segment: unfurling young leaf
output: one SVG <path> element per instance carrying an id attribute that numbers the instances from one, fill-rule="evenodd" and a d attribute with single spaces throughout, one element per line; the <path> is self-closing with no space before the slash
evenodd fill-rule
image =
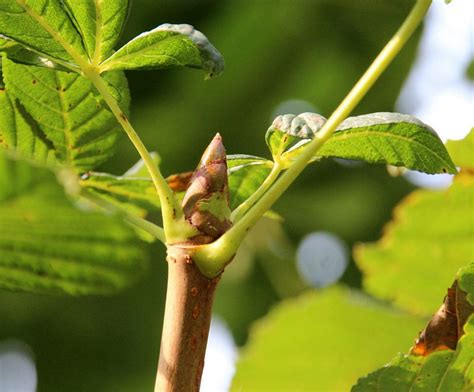
<path id="1" fill-rule="evenodd" d="M 301 145 L 314 138 L 315 134 L 319 131 L 326 121 L 324 117 L 318 114 L 312 113 L 303 113 L 297 116 L 292 114 L 281 115 L 276 117 L 269 129 L 267 131 L 265 136 L 266 142 L 272 154 L 274 160 L 282 162 L 287 165 L 290 163 L 291 159 L 288 158 L 294 150 L 298 150 Z"/>
<path id="2" fill-rule="evenodd" d="M 127 226 L 117 217 L 82 211 L 76 209 L 65 196 L 61 188 L 50 173 L 44 169 L 33 168 L 25 163 L 7 159 L 4 153 L 0 151 L 0 185 L 6 177 L 10 186 L 0 189 L 0 288 L 21 291 L 50 294 L 58 294 L 65 293 L 75 295 L 108 294 L 127 286 L 134 281 L 144 268 L 144 254 L 132 229 Z M 4 194 L 4 188 L 10 191 Z"/>
<path id="3" fill-rule="evenodd" d="M 178 25 L 164 24 L 152 30 L 141 34 L 126 44 L 116 52 L 101 65 L 101 71 L 114 70 L 147 69 L 159 69 L 176 66 L 182 66 L 203 69 L 208 77 L 218 76 L 223 71 L 224 61 L 221 55 L 209 41 L 206 36 L 189 25 L 184 24 Z"/>

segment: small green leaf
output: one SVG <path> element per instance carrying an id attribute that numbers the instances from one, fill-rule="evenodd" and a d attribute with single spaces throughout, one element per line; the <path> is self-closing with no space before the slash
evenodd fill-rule
<path id="1" fill-rule="evenodd" d="M 129 8 L 129 0 L 82 0 L 79 2 L 76 0 L 65 0 L 65 4 L 77 29 L 83 38 L 84 45 L 89 57 L 94 64 L 99 64 L 113 53 L 113 49 L 119 39 Z"/>
<path id="2" fill-rule="evenodd" d="M 6 176 L 12 178 L 28 169 L 30 181 L 9 194 L 0 205 L 0 288 L 38 293 L 82 295 L 95 294 L 108 294 L 127 286 L 134 281 L 144 268 L 144 254 L 132 229 L 125 225 L 119 218 L 95 213 L 90 213 L 78 210 L 69 202 L 51 174 L 42 169 L 26 168 L 24 162 L 9 161 L 7 165 L 1 164 L 4 158 L 0 160 L 0 180 Z"/>
<path id="3" fill-rule="evenodd" d="M 153 30 L 141 34 L 126 44 L 101 64 L 101 71 L 116 70 L 145 69 L 158 69 L 178 66 L 182 66 L 203 69 L 208 77 L 218 76 L 223 70 L 224 64 L 222 56 L 203 34 L 189 25 L 183 24 L 179 25 L 163 24 Z"/>
<path id="4" fill-rule="evenodd" d="M 443 173 L 455 174 L 457 171 L 443 144 L 433 129 L 412 116 L 402 114 L 382 112 L 348 118 L 342 122 L 335 133 L 323 146 L 318 152 L 319 157 L 334 157 L 361 160 L 371 163 L 380 163 L 400 166 L 430 174 Z"/>
<path id="5" fill-rule="evenodd" d="M 273 309 L 265 318 L 252 328 L 248 343 L 244 348 L 237 365 L 237 370 L 231 391 L 272 391 L 276 392 L 299 391 L 347 391 L 356 381 L 358 377 L 376 366 L 381 366 L 393 353 L 403 349 L 413 343 L 413 336 L 425 324 L 423 319 L 392 310 L 359 293 L 340 287 L 335 287 L 320 292 L 310 291 L 296 299 L 286 300 Z"/>
<path id="6" fill-rule="evenodd" d="M 86 57 L 80 34 L 78 33 L 59 0 L 3 0 L 0 4 L 0 34 L 7 38 L 15 41 L 32 50 L 53 60 L 60 60 L 73 64 L 78 57 Z"/>
<path id="7" fill-rule="evenodd" d="M 82 175 L 79 184 L 85 191 L 90 193 L 93 197 L 97 197 L 106 202 L 128 213 L 144 218 L 150 213 L 155 212 L 160 209 L 160 205 L 156 190 L 142 159 L 141 159 L 121 176 L 117 176 L 105 173 L 90 172 Z M 149 153 L 157 167 L 160 162 L 160 156 L 155 152 Z"/>
<path id="8" fill-rule="evenodd" d="M 456 165 L 463 168 L 472 169 L 474 168 L 474 128 L 472 128 L 469 134 L 462 140 L 449 140 L 446 145 L 446 147 L 454 161 Z"/>
<path id="9" fill-rule="evenodd" d="M 137 216 L 144 217 L 148 214 L 161 209 L 155 188 L 151 179 L 122 176 L 115 176 L 110 174 L 90 172 L 81 177 L 80 184 L 82 187 L 96 197 L 98 197 L 119 208 Z"/>
<path id="10" fill-rule="evenodd" d="M 148 213 L 153 212 L 160 208 L 159 201 L 156 196 L 156 190 L 141 160 L 121 176 L 115 176 L 110 174 L 91 172 L 84 174 L 79 182 L 82 187 L 93 195 L 123 210 L 144 218 Z M 227 155 L 229 187 L 231 207 L 235 208 L 248 198 L 261 184 L 269 173 L 273 163 L 263 158 L 247 155 Z M 169 176 L 167 181 L 180 200 L 182 198 L 191 178 L 191 172 Z M 157 165 L 160 159 L 157 154 L 152 154 Z"/>
<path id="11" fill-rule="evenodd" d="M 258 189 L 270 172 L 273 164 L 273 162 L 264 158 L 248 155 L 228 155 L 227 158 L 229 182 L 230 200 L 232 210 L 236 208 Z"/>
<path id="12" fill-rule="evenodd" d="M 457 270 L 473 257 L 473 244 L 474 222 L 472 218 L 472 203 L 474 199 L 474 176 L 459 176 L 448 190 L 441 191 L 419 190 L 409 195 L 395 210 L 393 219 L 384 230 L 384 235 L 378 242 L 356 246 L 354 254 L 357 263 L 364 273 L 364 286 L 371 294 L 384 299 L 391 300 L 399 306 L 418 313 L 425 314 L 436 307 Z"/>
<path id="13" fill-rule="evenodd" d="M 24 114 L 33 132 L 25 131 L 26 127 L 17 126 L 11 121 L 0 124 L 6 140 L 20 140 L 25 144 L 36 146 L 37 141 L 54 150 L 54 154 L 58 163 L 72 167 L 81 172 L 92 169 L 113 155 L 118 137 L 122 132 L 115 118 L 89 81 L 79 74 L 62 72 L 31 66 L 22 65 L 3 59 L 3 71 L 7 94 L 11 103 L 24 108 Z M 129 94 L 126 80 L 122 72 L 109 72 L 104 77 L 120 94 L 121 105 L 124 111 L 128 113 Z M 16 100 L 22 103 L 17 105 Z M 10 142 L 10 146 L 16 146 Z"/>

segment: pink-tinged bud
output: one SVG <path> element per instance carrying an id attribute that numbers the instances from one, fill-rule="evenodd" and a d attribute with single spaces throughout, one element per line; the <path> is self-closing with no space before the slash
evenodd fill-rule
<path id="1" fill-rule="evenodd" d="M 210 242 L 216 239 L 231 227 L 230 215 L 226 152 L 220 134 L 216 134 L 204 153 L 199 164 L 192 177 L 188 188 L 185 194 L 182 204 L 186 219 L 205 236 L 204 242 Z"/>

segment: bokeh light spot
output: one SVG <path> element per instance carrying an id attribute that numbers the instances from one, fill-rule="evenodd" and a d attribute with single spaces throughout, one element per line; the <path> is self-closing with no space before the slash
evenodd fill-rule
<path id="1" fill-rule="evenodd" d="M 297 268 L 303 280 L 312 286 L 317 287 L 325 287 L 339 280 L 348 265 L 348 251 L 344 242 L 338 237 L 333 234 L 326 232 L 315 232 L 306 236 L 301 242 L 297 251 Z"/>
<path id="2" fill-rule="evenodd" d="M 32 354 L 30 349 L 27 345 L 20 341 L 14 340 L 0 341 L 0 392 L 32 392 L 36 391 L 37 381 L 37 376 L 36 369 Z"/>

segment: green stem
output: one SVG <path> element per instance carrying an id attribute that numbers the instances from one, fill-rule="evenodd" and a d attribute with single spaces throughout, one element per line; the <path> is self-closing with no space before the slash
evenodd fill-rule
<path id="1" fill-rule="evenodd" d="M 231 220 L 234 224 L 240 220 L 245 214 L 265 193 L 276 180 L 283 169 L 281 165 L 276 161 L 272 166 L 271 171 L 259 188 L 244 202 L 232 212 Z"/>
<path id="2" fill-rule="evenodd" d="M 174 229 L 177 216 L 182 210 L 173 192 L 162 175 L 142 141 L 110 92 L 107 86 L 100 75 L 96 71 L 89 69 L 88 71 L 84 71 L 86 75 L 91 81 L 97 89 L 105 101 L 135 147 L 143 161 L 151 177 L 159 197 L 162 209 L 163 225 L 166 233 L 169 233 L 171 238 L 175 236 Z"/>
<path id="3" fill-rule="evenodd" d="M 124 220 L 130 224 L 150 234 L 164 244 L 166 244 L 166 240 L 165 233 L 162 227 L 158 226 L 151 222 L 141 218 L 128 214 L 124 215 Z"/>
<path id="4" fill-rule="evenodd" d="M 240 220 L 227 232 L 214 243 L 203 246 L 197 253 L 195 259 L 204 264 L 202 268 L 211 271 L 220 271 L 223 267 L 222 263 L 234 254 L 248 231 L 288 188 L 311 160 L 324 143 L 330 138 L 338 126 L 351 112 L 362 99 L 399 52 L 421 22 L 429 8 L 432 0 L 418 0 L 412 10 L 396 33 L 379 54 L 364 74 L 337 108 L 314 138 L 306 147 L 290 167 Z"/>

